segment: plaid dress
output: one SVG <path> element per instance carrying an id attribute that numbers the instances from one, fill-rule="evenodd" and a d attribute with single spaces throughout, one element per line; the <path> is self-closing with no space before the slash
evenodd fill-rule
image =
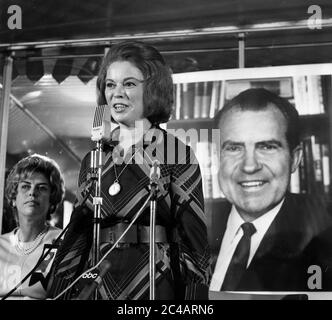
<path id="1" fill-rule="evenodd" d="M 131 151 L 127 152 L 122 162 L 118 159 L 122 156 L 117 144 L 118 128 L 113 132 L 112 141 L 105 147 L 105 158 L 102 174 L 101 195 L 103 199 L 101 210 L 101 229 L 123 222 L 130 222 L 149 196 L 150 169 L 154 159 L 160 162 L 161 175 L 158 184 L 156 224 L 165 227 L 168 241 L 156 244 L 155 299 L 207 299 L 211 273 L 210 264 L 210 254 L 208 242 L 200 169 L 192 149 L 170 134 L 156 126 L 148 130 L 141 142 L 134 145 Z M 77 277 L 88 268 L 93 234 L 93 217 L 92 192 L 84 206 L 79 206 L 89 186 L 90 158 L 87 154 L 82 163 L 79 178 L 78 200 L 71 219 L 72 222 L 59 249 L 53 265 L 52 275 L 47 297 L 55 297 Z M 127 246 L 115 248 L 107 257 L 112 265 L 104 277 L 99 292 L 100 299 L 115 299 L 124 300 L 149 299 L 149 243 L 134 243 Z M 150 215 L 149 204 L 135 223 L 149 227 Z M 73 299 L 81 290 L 80 285 L 75 285 L 59 298 L 61 299 Z M 111 196 L 108 191 L 117 176 L 122 188 L 118 194 Z M 101 256 L 110 248 L 111 244 L 102 244 L 101 249 Z"/>

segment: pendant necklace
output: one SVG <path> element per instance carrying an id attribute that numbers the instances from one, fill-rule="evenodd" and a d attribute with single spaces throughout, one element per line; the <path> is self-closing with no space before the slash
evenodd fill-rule
<path id="1" fill-rule="evenodd" d="M 113 196 L 117 194 L 121 191 L 121 186 L 116 178 L 111 186 L 110 186 L 108 191 L 111 196 Z"/>
<path id="2" fill-rule="evenodd" d="M 121 190 L 121 186 L 119 182 L 119 178 L 135 155 L 140 149 L 137 149 L 135 152 L 128 161 L 125 166 L 118 175 L 116 170 L 116 166 L 115 161 L 113 166 L 114 168 L 115 175 L 115 179 L 114 181 L 111 185 L 108 190 L 108 192 L 110 196 L 114 196 L 118 194 Z"/>

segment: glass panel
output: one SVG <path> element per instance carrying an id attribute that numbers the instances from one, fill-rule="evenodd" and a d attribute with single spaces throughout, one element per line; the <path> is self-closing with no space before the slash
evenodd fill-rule
<path id="1" fill-rule="evenodd" d="M 99 68 L 93 67 L 93 62 L 100 63 L 100 56 L 84 58 L 72 59 L 71 65 L 66 67 L 67 60 L 50 59 L 38 60 L 42 64 L 34 63 L 32 68 L 28 65 L 28 61 L 16 60 L 16 66 L 18 73 L 12 83 L 10 112 L 9 117 L 7 155 L 7 161 L 6 168 L 7 172 L 13 167 L 16 162 L 28 155 L 36 153 L 48 156 L 55 160 L 59 165 L 65 177 L 66 191 L 65 200 L 73 202 L 75 198 L 78 174 L 81 158 L 92 149 L 92 142 L 90 138 L 93 115 L 96 105 L 96 75 Z M 61 207 L 54 217 L 54 223 L 62 228 L 63 216 L 63 208 Z M 59 67 L 55 68 L 57 62 Z"/>

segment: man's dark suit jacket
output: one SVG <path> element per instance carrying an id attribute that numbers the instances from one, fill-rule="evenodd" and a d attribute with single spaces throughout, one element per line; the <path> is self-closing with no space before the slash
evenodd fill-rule
<path id="1" fill-rule="evenodd" d="M 236 290 L 253 291 L 311 291 L 308 287 L 308 279 L 312 274 L 307 272 L 310 265 L 321 265 L 323 273 L 323 283 L 322 290 L 327 291 L 332 291 L 332 289 L 324 286 L 324 281 L 326 265 L 330 263 L 332 258 L 332 232 L 329 237 L 326 231 L 331 224 L 331 219 L 323 207 L 317 202 L 305 195 L 298 195 L 287 193 L 283 205 L 264 236 L 247 270 L 240 281 Z M 226 229 L 227 222 L 231 208 L 231 203 L 225 212 L 220 212 L 223 216 L 220 228 L 219 249 Z M 331 259 L 324 254 L 331 255 Z M 324 247 L 324 253 L 320 250 Z M 320 236 L 324 233 L 324 237 Z M 332 265 L 327 267 L 332 268 Z"/>

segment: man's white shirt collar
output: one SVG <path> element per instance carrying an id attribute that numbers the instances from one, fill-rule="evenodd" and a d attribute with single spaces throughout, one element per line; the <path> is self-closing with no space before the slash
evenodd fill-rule
<path id="1" fill-rule="evenodd" d="M 253 238 L 257 238 L 257 235 L 262 235 L 259 240 L 261 240 L 270 226 L 280 209 L 284 201 L 284 198 L 279 204 L 266 213 L 251 222 L 256 228 L 256 233 L 252 237 L 252 243 L 254 240 Z M 237 233 L 242 231 L 241 225 L 245 222 L 238 212 L 235 206 L 233 205 L 231 210 L 227 224 L 226 230 L 229 229 L 230 235 L 234 238 Z M 249 256 L 249 264 L 251 259 Z"/>
<path id="2" fill-rule="evenodd" d="M 214 273 L 211 281 L 210 290 L 219 291 L 222 285 L 230 261 L 238 243 L 243 235 L 243 231 L 241 225 L 245 222 L 233 204 L 227 223 L 226 228 L 217 261 Z M 279 204 L 266 213 L 251 222 L 256 227 L 256 233 L 252 235 L 251 239 L 250 252 L 248 262 L 248 266 L 249 266 L 265 234 L 278 213 L 284 201 L 284 198 Z"/>

